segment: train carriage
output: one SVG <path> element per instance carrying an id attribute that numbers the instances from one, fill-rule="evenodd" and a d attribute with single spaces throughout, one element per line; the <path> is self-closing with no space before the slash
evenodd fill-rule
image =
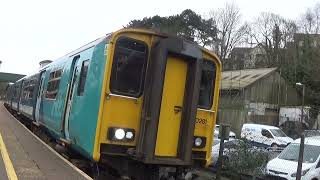
<path id="1" fill-rule="evenodd" d="M 18 112 L 24 116 L 30 119 L 34 119 L 34 114 L 36 101 L 36 97 L 38 92 L 38 84 L 39 74 L 35 74 L 31 76 L 24 77 L 21 86 L 21 91 L 19 103 L 19 108 Z"/>
<path id="2" fill-rule="evenodd" d="M 22 92 L 22 100 L 13 98 L 12 102 L 20 102 L 24 113 L 38 125 L 44 127 L 62 144 L 78 152 L 91 161 L 114 168 L 121 174 L 140 179 L 151 179 L 152 175 L 158 176 L 158 168 L 164 166 L 179 167 L 183 168 L 197 165 L 203 167 L 209 164 L 210 160 L 213 131 L 216 119 L 219 91 L 221 64 L 216 55 L 194 43 L 174 37 L 143 29 L 123 29 L 92 42 L 62 57 L 46 66 L 34 75 L 16 82 L 11 89 L 14 94 Z M 145 168 L 151 168 L 153 172 L 145 171 Z"/>
<path id="3" fill-rule="evenodd" d="M 21 92 L 21 86 L 23 82 L 23 79 L 21 79 L 19 80 L 12 85 L 12 92 L 11 101 L 10 105 L 11 103 L 11 108 L 16 111 L 19 112 L 19 104 Z"/>

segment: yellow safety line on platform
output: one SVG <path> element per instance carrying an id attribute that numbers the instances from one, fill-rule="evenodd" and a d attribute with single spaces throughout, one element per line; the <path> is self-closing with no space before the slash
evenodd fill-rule
<path id="1" fill-rule="evenodd" d="M 9 180 L 18 180 L 17 176 L 13 167 L 13 165 L 9 157 L 9 155 L 6 148 L 5 144 L 2 138 L 1 133 L 0 134 L 0 150 L 1 154 L 5 167 L 7 174 Z"/>

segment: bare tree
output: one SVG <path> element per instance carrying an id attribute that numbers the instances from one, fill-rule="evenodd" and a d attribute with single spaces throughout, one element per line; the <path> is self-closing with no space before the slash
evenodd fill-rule
<path id="1" fill-rule="evenodd" d="M 320 32 L 320 3 L 317 3 L 314 8 L 308 8 L 306 12 L 301 16 L 299 21 L 300 31 L 307 34 L 319 34 Z"/>
<path id="2" fill-rule="evenodd" d="M 264 66 L 271 67 L 278 66 L 281 64 L 281 60 L 282 50 L 286 47 L 288 42 L 292 41 L 295 31 L 296 33 L 297 28 L 296 24 L 292 20 L 287 20 L 280 16 L 269 12 L 263 12 L 252 24 L 251 32 L 250 32 L 254 42 L 261 48 L 265 51 L 265 59 Z"/>
<path id="3" fill-rule="evenodd" d="M 216 24 L 217 30 L 217 38 L 216 42 L 213 46 L 212 48 L 216 51 L 222 61 L 225 61 L 234 47 L 239 44 L 242 40 L 248 28 L 248 24 L 244 23 L 244 25 L 241 21 L 241 16 L 239 7 L 236 4 L 232 3 L 227 3 L 224 8 L 219 9 L 215 11 L 211 11 L 209 14 L 210 18 L 212 18 Z"/>

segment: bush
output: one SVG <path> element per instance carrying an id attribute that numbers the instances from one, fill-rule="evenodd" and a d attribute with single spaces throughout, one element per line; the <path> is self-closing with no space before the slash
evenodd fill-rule
<path id="1" fill-rule="evenodd" d="M 254 176 L 259 176 L 263 174 L 264 174 L 264 170 L 266 165 L 269 160 L 269 155 L 267 151 L 265 150 L 254 147 L 251 146 L 247 141 L 243 140 L 244 141 L 239 141 L 239 145 L 235 147 L 236 148 L 229 152 L 228 151 L 228 155 L 229 159 L 227 163 L 225 163 L 226 168 L 228 172 L 228 175 L 230 172 L 230 175 L 243 174 Z"/>

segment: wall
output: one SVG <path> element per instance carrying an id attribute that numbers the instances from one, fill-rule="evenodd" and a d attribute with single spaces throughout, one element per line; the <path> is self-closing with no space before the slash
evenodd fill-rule
<path id="1" fill-rule="evenodd" d="M 231 125 L 231 130 L 236 132 L 238 136 L 241 130 L 242 124 L 249 122 L 261 124 L 273 125 L 277 126 L 279 122 L 279 117 L 278 108 L 282 106 L 290 106 L 299 105 L 301 101 L 299 96 L 295 89 L 288 85 L 278 72 L 275 71 L 270 74 L 258 80 L 244 89 L 240 90 L 222 90 L 221 93 L 219 107 L 219 113 L 218 120 L 219 122 L 228 123 Z"/>

